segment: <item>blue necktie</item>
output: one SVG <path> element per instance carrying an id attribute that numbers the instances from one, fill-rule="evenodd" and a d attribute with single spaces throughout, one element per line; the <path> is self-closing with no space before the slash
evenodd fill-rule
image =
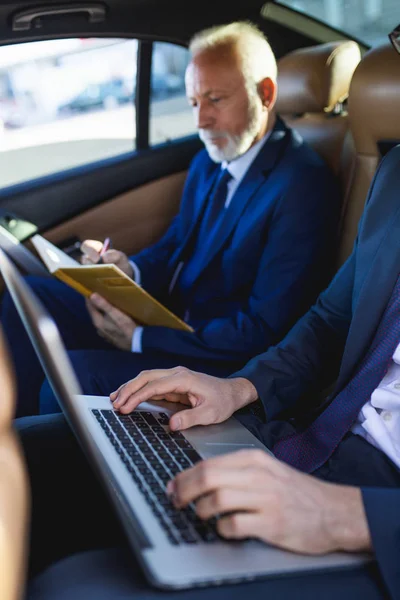
<path id="1" fill-rule="evenodd" d="M 206 204 L 204 212 L 195 236 L 191 250 L 191 255 L 186 262 L 178 277 L 178 284 L 173 288 L 180 293 L 181 298 L 184 292 L 190 289 L 193 282 L 192 275 L 200 270 L 209 247 L 210 240 L 217 230 L 223 218 L 225 211 L 225 204 L 228 190 L 227 185 L 232 176 L 227 169 L 222 169 L 217 177 Z"/>
<path id="2" fill-rule="evenodd" d="M 228 169 L 221 169 L 213 187 L 206 206 L 203 217 L 200 224 L 196 246 L 198 246 L 200 241 L 205 244 L 209 239 L 211 234 L 216 230 L 219 223 L 223 218 L 228 189 L 228 184 L 232 177 Z"/>
<path id="3" fill-rule="evenodd" d="M 359 413 L 381 381 L 389 366 L 395 350 L 400 341 L 400 277 L 399 277 L 370 347 L 356 373 L 346 386 L 332 401 L 310 426 L 302 432 L 293 434 L 278 441 L 274 446 L 273 451 L 276 457 L 304 472 L 312 473 L 327 461 L 356 420 Z"/>

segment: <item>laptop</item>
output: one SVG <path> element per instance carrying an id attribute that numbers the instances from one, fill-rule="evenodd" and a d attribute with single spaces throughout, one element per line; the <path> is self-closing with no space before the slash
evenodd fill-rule
<path id="1" fill-rule="evenodd" d="M 166 483 L 175 475 L 200 460 L 242 448 L 260 448 L 268 453 L 264 445 L 233 417 L 222 424 L 193 428 L 181 433 L 170 433 L 168 429 L 169 417 L 180 408 L 165 401 L 143 403 L 129 415 L 121 415 L 114 410 L 108 397 L 83 396 L 55 323 L 6 255 L 0 250 L 0 270 L 40 360 L 43 368 L 69 423 L 88 458 L 100 477 L 119 516 L 134 552 L 139 560 L 150 583 L 159 588 L 175 589 L 252 580 L 257 578 L 324 569 L 354 567 L 369 559 L 365 556 L 337 553 L 318 557 L 305 556 L 280 550 L 258 540 L 226 541 L 219 537 L 213 521 L 203 522 L 198 519 L 192 506 L 180 511 L 174 508 L 165 494 Z"/>

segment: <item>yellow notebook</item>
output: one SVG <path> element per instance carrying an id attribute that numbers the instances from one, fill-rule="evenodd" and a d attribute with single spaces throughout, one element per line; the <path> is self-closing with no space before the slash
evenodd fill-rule
<path id="1" fill-rule="evenodd" d="M 99 294 L 118 309 L 131 316 L 140 324 L 154 326 L 162 326 L 192 332 L 192 328 L 165 307 L 124 273 L 117 266 L 110 264 L 82 265 L 69 256 L 40 235 L 34 235 L 30 240 L 51 274 L 67 284 L 86 297 L 95 292 Z"/>

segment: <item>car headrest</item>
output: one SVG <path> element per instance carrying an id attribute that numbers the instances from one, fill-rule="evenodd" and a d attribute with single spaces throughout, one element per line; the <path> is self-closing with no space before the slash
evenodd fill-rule
<path id="1" fill-rule="evenodd" d="M 391 45 L 388 43 L 370 50 L 363 58 L 356 70 L 350 88 L 348 108 L 350 125 L 357 153 L 369 155 L 379 155 L 379 143 L 387 141 L 400 142 L 400 57 Z"/>
<path id="2" fill-rule="evenodd" d="M 352 77 L 361 57 L 358 45 L 352 41 L 338 41 L 293 51 L 278 61 L 278 95 L 276 107 L 278 112 L 283 115 L 298 115 L 306 113 L 320 113 L 332 111 L 337 103 L 343 102 L 347 98 Z"/>

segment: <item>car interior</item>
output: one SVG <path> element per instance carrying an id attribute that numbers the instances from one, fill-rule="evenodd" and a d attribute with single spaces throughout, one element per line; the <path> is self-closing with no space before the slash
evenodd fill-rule
<path id="1" fill-rule="evenodd" d="M 192 35 L 200 29 L 237 20 L 250 20 L 264 31 L 279 61 L 277 112 L 323 157 L 340 181 L 342 192 L 342 215 L 336 251 L 338 268 L 347 258 L 352 250 L 367 193 L 380 160 L 400 139 L 400 61 L 388 41 L 370 48 L 369 40 L 346 33 L 328 23 L 277 1 L 251 0 L 241 4 L 218 0 L 190 3 L 179 0 L 105 0 L 100 2 L 7 0 L 0 3 L 0 244 L 25 272 L 35 272 L 37 263 L 26 257 L 35 252 L 28 239 L 37 232 L 73 256 L 81 240 L 112 238 L 113 246 L 130 255 L 160 239 L 177 211 L 189 163 L 201 147 L 184 94 L 183 76 L 187 60 L 187 45 Z M 0 376 L 3 400 L 0 406 L 0 532 L 0 562 L 3 574 L 0 578 L 1 600 L 17 599 L 21 594 L 24 574 L 28 496 L 23 464 L 12 430 L 13 396 L 12 370 L 1 343 Z M 89 85 L 121 77 L 130 78 L 132 97 L 129 103 L 105 102 L 102 107 L 65 116 L 56 111 Z M 100 59 L 117 46 L 124 46 L 124 61 L 129 56 L 131 70 L 118 71 L 116 54 L 108 64 L 107 73 L 96 73 L 97 81 L 88 79 L 96 52 Z M 160 94 L 153 85 L 162 74 L 165 90 Z M 12 101 L 18 109 L 11 116 L 7 111 Z"/>

